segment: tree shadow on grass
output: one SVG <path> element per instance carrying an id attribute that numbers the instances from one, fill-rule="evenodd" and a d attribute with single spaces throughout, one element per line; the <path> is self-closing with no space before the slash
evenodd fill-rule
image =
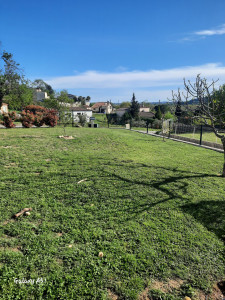
<path id="1" fill-rule="evenodd" d="M 190 185 L 193 180 L 198 180 L 198 178 L 216 177 L 218 176 L 214 174 L 202 173 L 192 173 L 188 171 L 179 170 L 176 168 L 164 167 L 144 164 L 142 163 L 135 163 L 128 161 L 128 165 L 126 161 L 116 162 L 108 162 L 105 164 L 101 160 L 100 168 L 102 177 L 109 177 L 119 182 L 124 182 L 129 185 L 122 190 L 131 188 L 135 190 L 135 184 L 147 189 L 144 195 L 145 199 L 144 197 L 141 201 L 134 201 L 126 208 L 122 206 L 119 209 L 117 206 L 117 210 L 121 210 L 128 212 L 127 216 L 126 221 L 133 218 L 136 215 L 140 214 L 145 211 L 147 211 L 156 206 L 162 204 L 171 200 L 175 200 L 176 206 L 180 207 L 181 202 L 188 201 L 188 189 Z M 137 178 L 131 178 L 129 174 L 132 174 L 133 169 L 141 169 L 144 168 L 151 168 L 159 174 L 161 174 L 159 180 L 157 177 L 151 178 L 147 178 L 138 180 Z M 159 195 L 160 199 L 158 201 L 156 197 L 150 199 L 148 196 L 148 190 L 152 191 L 155 190 Z M 121 163 L 126 167 L 127 171 L 124 175 L 117 172 L 117 167 L 121 167 Z M 120 198 L 123 199 L 123 196 Z"/>
<path id="2" fill-rule="evenodd" d="M 199 222 L 210 231 L 214 232 L 218 237 L 224 241 L 225 241 L 225 200 L 223 201 L 202 201 L 198 203 L 194 203 L 186 204 L 181 207 L 183 211 L 191 215 Z"/>

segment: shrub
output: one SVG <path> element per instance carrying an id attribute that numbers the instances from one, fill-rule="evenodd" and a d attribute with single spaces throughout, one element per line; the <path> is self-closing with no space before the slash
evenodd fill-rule
<path id="1" fill-rule="evenodd" d="M 16 112 L 12 111 L 14 112 L 4 113 L 2 116 L 3 121 L 0 123 L 3 125 L 7 128 L 14 128 L 15 126 L 14 122 L 16 118 Z"/>
<path id="2" fill-rule="evenodd" d="M 146 122 L 142 120 L 133 120 L 132 122 L 132 126 L 135 127 L 146 127 Z"/>
<path id="3" fill-rule="evenodd" d="M 154 122 L 152 123 L 152 127 L 156 129 L 161 129 L 162 127 L 162 122 L 159 120 L 158 119 L 154 120 Z"/>
<path id="4" fill-rule="evenodd" d="M 79 120 L 79 124 L 80 123 L 82 127 L 84 127 L 87 121 L 87 119 L 86 115 L 78 115 Z"/>
<path id="5" fill-rule="evenodd" d="M 24 110 L 26 112 L 30 112 L 34 114 L 39 113 L 37 112 L 41 112 L 43 113 L 47 111 L 47 109 L 41 106 L 35 105 L 29 105 L 25 107 Z"/>
<path id="6" fill-rule="evenodd" d="M 21 122 L 23 127 L 28 128 L 32 127 L 33 124 L 35 119 L 34 114 L 28 110 L 27 111 L 23 110 L 21 114 Z"/>
<path id="7" fill-rule="evenodd" d="M 38 127 L 41 127 L 44 123 L 44 116 L 43 112 L 36 112 L 36 114 L 34 114 L 34 119 L 33 124 Z"/>
<path id="8" fill-rule="evenodd" d="M 53 109 L 48 109 L 50 110 L 47 110 L 44 116 L 43 120 L 46 125 L 51 127 L 55 127 L 57 125 L 58 117 L 57 113 L 58 113 L 57 111 Z"/>

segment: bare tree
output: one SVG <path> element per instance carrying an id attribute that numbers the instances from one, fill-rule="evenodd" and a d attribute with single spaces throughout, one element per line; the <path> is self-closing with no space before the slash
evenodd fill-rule
<path id="1" fill-rule="evenodd" d="M 193 119 L 197 119 L 201 121 L 205 125 L 211 128 L 216 136 L 221 140 L 224 151 L 225 149 L 225 134 L 224 130 L 225 124 L 225 116 L 224 103 L 225 99 L 217 99 L 215 96 L 215 83 L 219 80 L 215 81 L 213 79 L 211 83 L 207 83 L 207 79 L 199 77 L 201 76 L 198 73 L 195 83 L 190 83 L 192 82 L 184 80 L 184 86 L 186 94 L 180 92 L 180 90 L 176 93 L 172 92 L 172 99 L 177 108 L 177 103 L 182 104 L 182 109 L 192 115 Z M 197 103 L 197 108 L 193 109 L 193 106 L 190 105 L 190 99 L 195 99 Z M 224 160 L 222 176 L 225 177 L 225 150 L 224 153 Z"/>

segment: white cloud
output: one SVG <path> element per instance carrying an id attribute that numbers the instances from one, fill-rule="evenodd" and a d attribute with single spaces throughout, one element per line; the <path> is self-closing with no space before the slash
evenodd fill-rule
<path id="1" fill-rule="evenodd" d="M 217 63 L 210 63 L 205 65 L 193 66 L 188 66 L 177 68 L 161 70 L 133 71 L 113 72 L 88 71 L 78 74 L 69 76 L 57 77 L 44 80 L 55 89 L 67 89 L 75 94 L 90 95 L 94 101 L 98 100 L 109 99 L 116 100 L 120 99 L 125 100 L 130 100 L 132 93 L 135 92 L 137 97 L 143 100 L 150 98 L 153 101 L 161 100 L 171 96 L 171 89 L 183 88 L 183 78 L 193 81 L 195 80 L 197 73 L 209 80 L 209 83 L 213 79 L 215 80 L 220 79 L 219 83 L 222 84 L 225 82 L 225 66 Z"/>
<path id="2" fill-rule="evenodd" d="M 225 24 L 223 24 L 216 29 L 205 30 L 199 31 L 194 32 L 195 35 L 204 36 L 220 35 L 221 35 L 225 34 Z"/>
<path id="3" fill-rule="evenodd" d="M 111 73 L 109 72 L 89 71 L 75 75 L 69 76 L 50 78 L 52 79 L 45 79 L 47 83 L 56 89 L 85 88 L 140 88 L 149 87 L 149 88 L 161 86 L 172 86 L 181 84 L 184 77 L 191 79 L 195 78 L 197 74 L 201 73 L 203 77 L 208 77 L 216 79 L 219 78 L 222 80 L 225 80 L 225 67 L 217 63 L 212 63 L 198 66 L 189 66 L 178 68 L 159 70 L 136 71 Z"/>

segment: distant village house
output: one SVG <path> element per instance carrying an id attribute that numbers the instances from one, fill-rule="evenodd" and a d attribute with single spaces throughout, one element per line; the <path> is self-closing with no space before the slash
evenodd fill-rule
<path id="1" fill-rule="evenodd" d="M 102 113 L 109 114 L 113 112 L 113 108 L 111 102 L 109 101 L 105 102 L 99 102 L 95 103 L 92 107 L 93 112 L 98 113 Z"/>
<path id="2" fill-rule="evenodd" d="M 92 117 L 92 109 L 91 111 L 90 107 L 86 106 L 81 106 L 83 107 L 71 107 L 70 110 L 72 114 L 72 117 L 75 122 L 79 122 L 79 115 L 85 115 L 86 117 L 87 122 L 91 121 L 90 120 L 90 117 Z"/>

